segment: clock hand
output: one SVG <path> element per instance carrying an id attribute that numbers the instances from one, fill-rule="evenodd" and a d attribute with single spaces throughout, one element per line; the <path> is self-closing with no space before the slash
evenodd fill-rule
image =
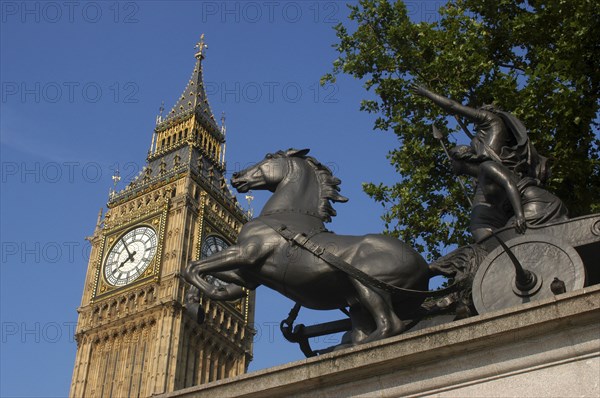
<path id="1" fill-rule="evenodd" d="M 134 261 L 134 257 L 137 253 L 138 252 L 134 251 L 133 252 L 130 256 L 126 261 L 129 260 L 132 262 Z"/>
<path id="2" fill-rule="evenodd" d="M 131 261 L 132 262 L 134 261 L 134 257 L 137 252 L 135 251 L 132 253 L 128 252 L 129 254 L 129 255 L 125 260 L 120 263 L 119 267 L 114 270 L 113 273 L 115 272 L 124 266 L 127 261 Z"/>
<path id="3" fill-rule="evenodd" d="M 125 261 L 120 264 L 122 265 L 120 265 L 114 269 L 111 273 L 111 275 L 113 275 L 114 276 L 116 272 L 120 270 L 120 269 L 127 260 L 125 260 Z"/>
<path id="4" fill-rule="evenodd" d="M 122 237 L 121 240 L 123 243 L 126 250 L 128 254 L 128 258 L 132 256 L 131 252 L 129 251 L 126 243 Z"/>
<path id="5" fill-rule="evenodd" d="M 121 262 L 120 265 L 114 270 L 116 271 L 123 267 L 127 261 L 129 261 L 130 258 L 128 256 L 128 258 Z"/>

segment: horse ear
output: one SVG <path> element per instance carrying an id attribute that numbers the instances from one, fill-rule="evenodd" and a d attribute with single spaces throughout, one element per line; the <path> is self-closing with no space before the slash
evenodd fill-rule
<path id="1" fill-rule="evenodd" d="M 301 150 L 291 148 L 287 151 L 286 155 L 289 157 L 302 157 L 308 154 L 310 150 L 311 149 L 299 149 Z"/>

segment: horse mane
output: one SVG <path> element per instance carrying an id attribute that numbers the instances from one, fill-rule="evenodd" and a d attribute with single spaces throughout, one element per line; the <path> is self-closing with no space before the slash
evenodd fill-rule
<path id="1" fill-rule="evenodd" d="M 318 208 L 318 213 L 324 222 L 331 222 L 332 218 L 338 214 L 333 207 L 331 202 L 347 202 L 349 199 L 339 194 L 340 188 L 341 180 L 333 175 L 331 169 L 324 165 L 315 158 L 311 156 L 307 156 L 308 150 L 299 150 L 291 149 L 287 151 L 279 151 L 273 155 L 277 157 L 295 157 L 305 160 L 312 167 L 315 172 L 319 186 L 320 200 Z"/>

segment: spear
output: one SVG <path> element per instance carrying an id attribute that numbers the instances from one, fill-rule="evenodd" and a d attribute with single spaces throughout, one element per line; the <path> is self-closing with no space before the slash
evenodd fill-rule
<path id="1" fill-rule="evenodd" d="M 447 157 L 451 162 L 453 158 L 451 158 L 447 149 L 442 139 L 443 137 L 442 133 L 441 133 L 434 123 L 432 126 L 432 131 L 434 138 L 438 140 L 440 143 Z M 468 192 L 464 184 L 462 179 L 458 176 L 457 175 L 457 179 L 468 201 L 470 206 L 472 207 L 472 202 L 468 194 Z"/>
<path id="2" fill-rule="evenodd" d="M 454 117 L 457 122 L 465 134 L 472 140 L 474 137 L 468 129 L 464 123 L 458 116 L 454 115 Z"/>

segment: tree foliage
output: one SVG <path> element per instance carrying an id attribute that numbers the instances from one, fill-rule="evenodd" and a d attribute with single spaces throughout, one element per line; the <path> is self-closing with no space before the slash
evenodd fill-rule
<path id="1" fill-rule="evenodd" d="M 375 129 L 393 130 L 399 141 L 399 147 L 390 151 L 389 160 L 399 174 L 399 182 L 392 186 L 370 183 L 364 185 L 364 191 L 386 207 L 384 217 L 387 231 L 436 257 L 449 245 L 468 243 L 471 236 L 467 233 L 469 206 L 439 144 L 430 133 L 433 122 L 446 134 L 463 135 L 450 117 L 430 102 L 411 93 L 410 84 L 417 81 L 440 94 L 474 107 L 491 103 L 518 116 L 528 128 L 530 137 L 538 152 L 553 159 L 553 174 L 547 188 L 564 200 L 572 217 L 600 211 L 599 113 L 600 73 L 600 24 L 595 0 L 559 0 L 537 1 L 511 0 L 453 0 L 439 10 L 440 19 L 430 22 L 412 21 L 403 2 L 361 0 L 357 5 L 350 5 L 350 29 L 342 24 L 336 26 L 339 43 L 334 46 L 340 54 L 333 66 L 333 72 L 323 77 L 332 82 L 339 73 L 346 73 L 364 81 L 366 89 L 374 91 L 377 100 L 363 100 L 361 109 L 378 115 Z"/>

